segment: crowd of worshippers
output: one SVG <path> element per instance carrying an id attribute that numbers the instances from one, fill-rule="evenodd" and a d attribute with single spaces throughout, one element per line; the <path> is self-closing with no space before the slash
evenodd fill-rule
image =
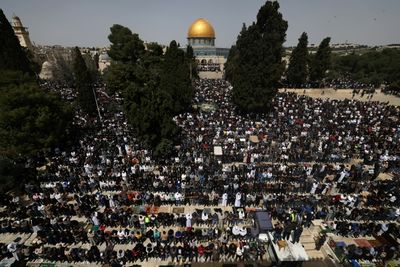
<path id="1" fill-rule="evenodd" d="M 327 87 L 338 89 L 360 89 L 373 90 L 376 86 L 373 84 L 368 84 L 350 79 L 351 78 L 342 78 L 338 79 L 331 79 L 327 80 Z"/>
<path id="2" fill-rule="evenodd" d="M 381 89 L 381 93 L 382 92 L 386 94 L 388 94 L 398 96 L 400 97 L 400 88 L 396 87 L 394 87 L 386 86 L 385 88 Z"/>
<path id="3" fill-rule="evenodd" d="M 117 264 L 125 264 L 131 262 L 149 260 L 156 258 L 163 260 L 186 261 L 253 260 L 262 260 L 265 253 L 264 246 L 257 241 L 258 234 L 250 229 L 243 226 L 243 221 L 248 215 L 243 208 L 236 210 L 239 215 L 238 220 L 227 220 L 218 223 L 218 215 L 216 221 L 214 215 L 223 211 L 217 208 L 214 214 L 204 210 L 198 212 L 202 215 L 196 220 L 192 220 L 192 214 L 187 214 L 182 217 L 166 214 L 154 214 L 150 215 L 143 213 L 137 216 L 138 222 L 134 221 L 126 228 L 119 227 L 114 229 L 98 224 L 99 218 L 92 218 L 94 226 L 87 231 L 85 226 L 67 216 L 60 222 L 44 219 L 40 222 L 35 222 L 32 228 L 37 234 L 37 241 L 30 246 L 22 246 L 20 251 L 21 257 L 31 261 L 40 258 L 52 261 L 61 261 L 74 262 L 78 261 L 101 262 L 113 262 Z M 13 253 L 9 249 L 15 247 L 0 243 L 1 250 L 4 257 L 9 256 Z M 115 251 L 111 249 L 117 244 L 130 244 L 131 249 Z M 68 245 L 76 245 L 77 243 L 90 244 L 90 249 L 69 248 Z M 105 244 L 106 249 L 105 253 L 100 253 L 98 246 Z M 160 230 L 162 226 L 176 226 L 183 230 L 173 230 L 177 228 L 164 228 Z M 15 227 L 12 232 L 24 231 Z M 212 222 L 208 222 L 209 216 L 213 218 Z M 8 232 L 9 228 L 1 230 Z M 226 212 L 227 218 L 230 213 Z"/>
<path id="4" fill-rule="evenodd" d="M 342 77 L 344 78 L 330 79 L 326 79 L 324 83 L 324 86 L 328 88 L 341 89 L 366 89 L 370 90 L 375 88 L 377 87 L 373 84 L 367 84 L 362 82 L 356 81 L 352 79 L 347 77 L 348 78 Z M 321 84 L 316 82 L 309 82 L 301 84 L 292 84 L 289 82 L 285 80 L 282 81 L 282 86 L 288 88 L 320 88 Z"/>
<path id="5" fill-rule="evenodd" d="M 38 175 L 39 184 L 26 184 L 26 192 L 30 200 L 28 205 L 16 196 L 3 196 L 0 200 L 1 233 L 36 234 L 35 243 L 14 242 L 1 245 L 2 256 L 33 260 L 39 258 L 51 261 L 89 261 L 113 264 L 122 264 L 154 258 L 191 261 L 195 259 L 204 260 L 229 259 L 234 260 L 260 259 L 264 254 L 264 245 L 258 241 L 251 214 L 245 208 L 261 208 L 267 210 L 273 219 L 279 222 L 273 231 L 274 241 L 285 239 L 298 243 L 304 227 L 310 227 L 314 219 L 336 222 L 340 227 L 333 228 L 336 234 L 361 236 L 372 233 L 382 236 L 395 235 L 399 230 L 392 224 L 384 224 L 382 220 L 398 223 L 400 219 L 399 180 L 400 167 L 399 146 L 400 128 L 398 122 L 400 108 L 373 101 L 368 101 L 316 99 L 292 93 L 280 93 L 275 97 L 270 113 L 256 117 L 239 115 L 230 99 L 232 87 L 223 80 L 201 80 L 196 82 L 195 104 L 211 103 L 218 108 L 208 112 L 196 108 L 173 119 L 182 129 L 182 141 L 174 157 L 155 161 L 151 152 L 133 137 L 122 112 L 111 112 L 106 103 L 122 104 L 119 95 L 109 97 L 101 87 L 96 89 L 101 96 L 99 103 L 103 119 L 101 123 L 77 113 L 75 123 L 86 130 L 78 145 L 67 151 L 59 149 L 40 154 L 34 160 L 43 163 Z M 189 214 L 156 212 L 159 206 L 178 206 L 199 205 L 204 208 Z M 351 225 L 347 233 L 339 222 L 358 221 L 359 225 Z M 222 147 L 223 155 L 213 155 L 215 145 Z M 384 251 L 400 250 L 391 244 L 381 247 Z M 74 93 L 69 90 L 60 90 L 66 99 Z M 71 248 L 71 245 L 90 244 L 90 248 Z M 123 243 L 130 248 L 121 250 L 113 248 Z M 389 259 L 399 257 L 396 253 L 385 253 Z M 381 179 L 381 174 L 390 174 L 394 179 Z M 221 207 L 232 207 L 232 212 L 222 211 Z"/>
<path id="6" fill-rule="evenodd" d="M 195 116 L 191 113 L 182 114 L 176 118 L 178 124 L 182 127 L 189 138 L 183 141 L 181 153 L 186 156 L 183 160 L 193 162 L 201 168 L 204 163 L 213 163 L 204 155 L 208 155 L 213 146 L 218 145 L 222 146 L 224 154 L 221 160 L 225 162 L 243 161 L 247 163 L 258 162 L 346 162 L 355 156 L 365 159 L 386 155 L 396 157 L 396 149 L 398 133 L 398 127 L 397 118 L 399 114 L 398 107 L 376 102 L 366 103 L 353 100 L 343 100 L 315 99 L 305 96 L 292 93 L 278 94 L 274 100 L 271 112 L 257 118 L 238 116 L 233 105 L 227 95 L 231 92 L 231 87 L 215 87 L 202 83 L 205 88 L 204 92 L 213 91 L 205 95 L 200 94 L 196 96 L 198 102 L 215 102 L 219 108 L 214 112 L 207 113 L 201 112 Z M 257 136 L 255 142 L 249 141 L 249 136 Z M 206 162 L 197 162 L 202 159 Z"/>
<path id="7" fill-rule="evenodd" d="M 53 262 L 67 262 L 71 263 L 86 262 L 97 263 L 108 262 L 110 266 L 126 266 L 126 264 L 132 264 L 152 260 L 168 260 L 176 263 L 214 261 L 214 262 L 225 261 L 252 261 L 265 260 L 265 248 L 256 242 L 245 242 L 241 241 L 228 243 L 216 242 L 217 241 L 197 244 L 196 240 L 189 243 L 180 242 L 174 243 L 160 242 L 144 244 L 139 242 L 130 249 L 114 249 L 115 245 L 109 242 L 104 251 L 100 251 L 97 245 L 91 245 L 89 249 L 75 247 L 73 248 L 60 246 L 48 247 L 43 247 L 35 245 L 29 246 L 22 245 L 19 249 L 20 253 L 16 257 L 23 257 L 32 261 L 39 259 L 44 259 Z M 5 245 L 0 243 L 1 255 L 6 258 L 9 253 Z M 7 246 L 14 248 L 13 246 Z"/>
<path id="8" fill-rule="evenodd" d="M 207 71 L 213 72 L 217 72 L 221 71 L 220 64 L 200 64 L 197 66 L 197 70 L 200 71 L 208 72 Z"/>

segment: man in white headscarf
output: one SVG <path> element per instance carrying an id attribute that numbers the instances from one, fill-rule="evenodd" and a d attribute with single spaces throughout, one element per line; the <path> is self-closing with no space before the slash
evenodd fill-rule
<path id="1" fill-rule="evenodd" d="M 191 213 L 187 213 L 186 216 L 186 226 L 187 228 L 191 228 L 192 226 L 192 215 Z"/>
<path id="2" fill-rule="evenodd" d="M 98 214 L 96 211 L 92 217 L 92 221 L 93 225 L 98 227 L 99 225 L 100 227 L 100 223 L 98 218 Z"/>
<path id="3" fill-rule="evenodd" d="M 209 218 L 208 214 L 204 209 L 202 212 L 202 220 L 204 224 L 205 222 L 205 225 L 208 221 L 208 217 Z"/>
<path id="4" fill-rule="evenodd" d="M 224 207 L 228 206 L 227 205 L 228 196 L 227 193 L 223 193 L 222 197 L 222 201 L 221 205 Z"/>
<path id="5" fill-rule="evenodd" d="M 240 207 L 241 205 L 241 194 L 239 191 L 236 195 L 234 206 L 236 207 Z"/>

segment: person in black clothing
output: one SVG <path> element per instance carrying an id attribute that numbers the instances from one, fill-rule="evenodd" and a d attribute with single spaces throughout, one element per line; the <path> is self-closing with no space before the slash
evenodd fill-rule
<path id="1" fill-rule="evenodd" d="M 164 261 L 166 258 L 166 250 L 165 246 L 161 246 L 159 250 L 159 256 L 162 261 Z"/>
<path id="2" fill-rule="evenodd" d="M 287 240 L 289 239 L 293 228 L 292 224 L 288 223 L 285 227 L 284 226 L 282 238 Z"/>
<path id="3" fill-rule="evenodd" d="M 318 240 L 317 239 L 316 250 L 320 250 L 322 246 L 323 246 L 325 242 L 327 237 L 326 233 L 324 233 L 321 235 L 320 236 Z"/>
<path id="4" fill-rule="evenodd" d="M 297 226 L 295 230 L 294 230 L 293 243 L 298 243 L 300 241 L 300 237 L 303 231 L 303 227 L 300 225 L 301 226 Z"/>
<path id="5" fill-rule="evenodd" d="M 229 253 L 228 256 L 229 260 L 231 258 L 234 258 L 236 254 L 236 245 L 233 243 L 231 243 L 228 248 Z"/>
<path id="6" fill-rule="evenodd" d="M 215 244 L 211 243 L 209 245 L 205 247 L 205 251 L 204 253 L 205 257 L 205 261 L 209 261 L 210 260 L 212 256 L 212 252 L 214 247 L 214 245 Z"/>
<path id="7" fill-rule="evenodd" d="M 182 261 L 185 262 L 188 260 L 191 261 L 190 257 L 191 253 L 191 251 L 189 250 L 191 250 L 190 246 L 186 243 L 185 243 L 182 249 Z"/>
<path id="8" fill-rule="evenodd" d="M 171 257 L 171 261 L 174 262 L 177 258 L 177 248 L 173 245 L 171 245 L 169 250 L 169 254 Z"/>
<path id="9" fill-rule="evenodd" d="M 274 228 L 273 241 L 275 243 L 280 240 L 281 240 L 282 236 L 283 227 L 282 226 L 280 223 L 277 223 Z"/>
<path id="10" fill-rule="evenodd" d="M 194 258 L 197 263 L 198 261 L 198 251 L 197 247 L 193 244 L 193 246 L 191 246 L 189 252 L 190 252 L 190 256 L 189 256 L 190 261 L 193 261 Z"/>

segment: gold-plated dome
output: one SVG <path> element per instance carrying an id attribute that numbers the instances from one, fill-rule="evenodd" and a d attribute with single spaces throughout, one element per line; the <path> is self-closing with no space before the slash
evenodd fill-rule
<path id="1" fill-rule="evenodd" d="M 215 38 L 215 33 L 214 29 L 210 23 L 206 20 L 202 18 L 200 18 L 193 22 L 188 31 L 188 38 Z"/>

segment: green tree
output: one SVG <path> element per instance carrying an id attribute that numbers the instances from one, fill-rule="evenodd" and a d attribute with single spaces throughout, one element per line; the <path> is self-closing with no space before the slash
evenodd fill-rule
<path id="1" fill-rule="evenodd" d="M 329 44 L 330 42 L 330 37 L 326 37 L 328 38 L 323 39 L 319 46 L 317 51 L 315 55 L 312 60 L 310 72 L 310 80 L 314 82 L 320 83 L 325 77 L 326 71 L 330 68 L 331 64 L 331 49 Z"/>
<path id="2" fill-rule="evenodd" d="M 32 180 L 35 176 L 35 166 L 31 164 L 27 165 L 28 159 L 36 155 L 36 153 L 55 147 L 59 147 L 69 142 L 71 137 L 73 112 L 69 104 L 62 103 L 60 97 L 52 93 L 46 93 L 36 85 L 31 76 L 28 80 L 25 73 L 8 71 L 3 73 L 11 76 L 2 80 L 4 81 L 9 80 L 9 84 L 3 83 L 0 92 L 0 194 L 12 190 L 17 193 L 22 193 L 24 188 L 24 184 Z"/>
<path id="3" fill-rule="evenodd" d="M 400 82 L 400 49 L 385 49 L 381 51 L 376 51 L 374 48 L 362 54 L 352 53 L 348 55 L 337 55 L 333 57 L 331 69 L 329 75 L 331 79 L 348 79 L 369 85 L 372 85 L 377 87 L 384 83 L 389 85 L 392 84 L 395 89 L 395 84 Z"/>
<path id="4" fill-rule="evenodd" d="M 108 53 L 113 60 L 118 61 L 125 63 L 129 62 L 134 63 L 141 57 L 144 52 L 144 46 L 143 41 L 139 38 L 138 34 L 133 34 L 130 29 L 120 25 L 116 24 L 110 27 L 111 33 L 108 37 L 111 43 L 110 49 Z"/>
<path id="5" fill-rule="evenodd" d="M 190 69 L 192 79 L 195 79 L 199 78 L 197 68 L 197 62 L 196 62 L 193 49 L 191 45 L 188 45 L 186 51 L 186 58 L 187 58 Z"/>
<path id="6" fill-rule="evenodd" d="M 304 86 L 307 81 L 308 75 L 308 51 L 307 47 L 308 43 L 308 38 L 307 33 L 303 32 L 296 47 L 292 52 L 290 59 L 289 65 L 286 73 L 286 77 L 288 82 L 291 86 L 298 87 Z"/>
<path id="7" fill-rule="evenodd" d="M 81 108 L 86 112 L 91 115 L 95 115 L 96 111 L 96 106 L 95 93 L 92 87 L 92 83 L 91 76 L 87 68 L 86 64 L 78 47 L 75 47 L 74 52 L 74 59 L 73 66 L 75 77 L 75 83 L 78 94 L 77 101 Z"/>
<path id="8" fill-rule="evenodd" d="M 147 49 L 141 59 L 141 62 L 137 66 L 136 72 L 138 81 L 136 82 L 142 83 L 149 80 L 153 80 L 157 83 L 160 82 L 163 64 L 163 50 L 162 46 L 155 42 L 152 42 L 147 45 Z"/>
<path id="9" fill-rule="evenodd" d="M 23 156 L 30 156 L 41 150 L 43 150 L 57 146 L 69 140 L 69 134 L 71 130 L 72 122 L 72 111 L 68 104 L 63 104 L 58 96 L 51 93 L 47 93 L 37 87 L 37 86 L 28 85 L 10 86 L 0 92 L 0 155 L 13 159 Z"/>
<path id="10" fill-rule="evenodd" d="M 151 42 L 147 44 L 147 47 L 146 51 L 147 51 L 152 55 L 159 57 L 161 57 L 163 54 L 163 49 L 161 45 L 160 45 L 156 42 Z"/>
<path id="11" fill-rule="evenodd" d="M 4 194 L 12 190 L 13 192 L 21 194 L 24 192 L 24 187 L 27 182 L 32 181 L 35 177 L 35 169 L 26 166 L 23 160 L 17 161 L 17 162 L 5 157 L 0 155 L 0 194 Z"/>
<path id="12" fill-rule="evenodd" d="M 95 64 L 96 68 L 97 71 L 99 68 L 99 54 L 97 53 L 93 56 L 93 60 Z"/>
<path id="13" fill-rule="evenodd" d="M 279 11 L 279 3 L 268 1 L 260 9 L 257 15 L 257 22 L 252 24 L 248 28 L 244 25 L 236 43 L 237 54 L 233 63 L 235 67 L 230 67 L 234 72 L 228 74 L 232 77 L 233 93 L 233 101 L 242 112 L 251 113 L 261 113 L 269 110 L 272 98 L 276 95 L 278 85 L 284 70 L 284 62 L 282 62 L 283 48 L 283 44 L 286 38 L 287 22 L 283 20 L 282 15 Z"/>
<path id="14" fill-rule="evenodd" d="M 123 64 L 116 62 L 111 62 L 111 65 L 105 70 L 104 76 L 107 86 L 107 92 L 112 95 L 116 92 L 124 93 L 125 90 L 132 82 L 140 84 L 144 84 L 146 77 L 146 72 L 140 67 L 135 64 Z"/>
<path id="15" fill-rule="evenodd" d="M 27 73 L 22 73 L 21 71 L 7 70 L 0 70 L 0 90 L 8 87 L 12 85 L 22 85 L 24 84 L 37 85 L 36 81 L 32 76 Z"/>
<path id="16" fill-rule="evenodd" d="M 156 84 L 150 82 L 143 86 L 139 86 L 133 83 L 127 88 L 125 103 L 125 108 L 128 120 L 135 130 L 138 136 L 148 145 L 156 149 L 159 148 L 158 153 L 166 152 L 166 145 L 176 143 L 179 132 L 179 129 L 172 119 L 172 99 L 168 93 L 159 89 Z M 169 154 L 173 149 L 172 144 L 169 148 Z"/>
<path id="17" fill-rule="evenodd" d="M 133 34 L 130 30 L 122 26 L 113 25 L 109 38 L 112 43 L 112 48 L 109 54 L 113 60 L 105 75 L 106 77 L 108 91 L 114 92 L 118 91 L 123 92 L 124 100 L 124 109 L 129 123 L 140 140 L 152 148 L 155 155 L 161 157 L 173 153 L 175 144 L 179 139 L 179 129 L 173 120 L 174 114 L 187 108 L 190 103 L 192 90 L 189 75 L 189 61 L 182 50 L 179 49 L 174 41 L 164 56 L 162 47 L 156 43 L 150 43 L 146 45 L 146 50 L 143 50 L 143 43 L 137 34 Z"/>
<path id="18" fill-rule="evenodd" d="M 0 123 L 0 194 L 12 189 L 18 191 L 22 190 L 25 183 L 34 178 L 35 167 L 28 163 L 30 158 L 34 157 L 37 153 L 55 147 L 59 147 L 70 141 L 73 115 L 70 105 L 62 102 L 60 96 L 53 93 L 46 92 L 39 87 L 31 69 L 36 66 L 28 60 L 27 55 L 33 59 L 32 54 L 26 54 L 21 48 L 13 31 L 2 10 L 0 10 Z"/>
<path id="19" fill-rule="evenodd" d="M 238 55 L 236 47 L 236 45 L 232 45 L 229 51 L 228 57 L 226 62 L 225 65 L 225 79 L 231 82 L 233 81 L 235 70 L 235 68 L 237 64 L 237 59 Z"/>
<path id="20" fill-rule="evenodd" d="M 0 9 L 0 70 L 11 70 L 20 71 L 24 73 L 28 73 L 30 75 L 34 74 L 30 67 L 30 63 L 28 59 L 26 54 L 21 47 L 19 42 L 9 22 L 5 16 L 2 9 Z"/>
<path id="21" fill-rule="evenodd" d="M 172 41 L 165 54 L 165 59 L 163 65 L 160 84 L 160 89 L 166 92 L 171 96 L 172 100 L 173 110 L 172 108 L 174 114 L 177 114 L 186 110 L 190 107 L 191 102 L 194 95 L 194 91 L 190 79 L 189 66 L 188 62 L 185 57 L 184 51 L 178 48 L 176 41 Z"/>
<path id="22" fill-rule="evenodd" d="M 148 46 L 148 50 L 145 52 L 143 41 L 139 38 L 138 34 L 131 33 L 131 30 L 123 26 L 117 24 L 110 27 L 111 33 L 108 37 L 111 44 L 108 54 L 113 60 L 111 64 L 107 69 L 104 75 L 107 85 L 107 89 L 108 93 L 112 94 L 118 91 L 123 93 L 125 89 L 132 82 L 143 84 L 146 79 L 147 73 L 143 68 L 150 65 L 154 58 L 159 58 L 160 52 L 162 56 L 162 49 L 157 43 L 150 43 Z M 145 62 L 139 62 L 138 60 L 143 58 L 146 56 Z"/>

